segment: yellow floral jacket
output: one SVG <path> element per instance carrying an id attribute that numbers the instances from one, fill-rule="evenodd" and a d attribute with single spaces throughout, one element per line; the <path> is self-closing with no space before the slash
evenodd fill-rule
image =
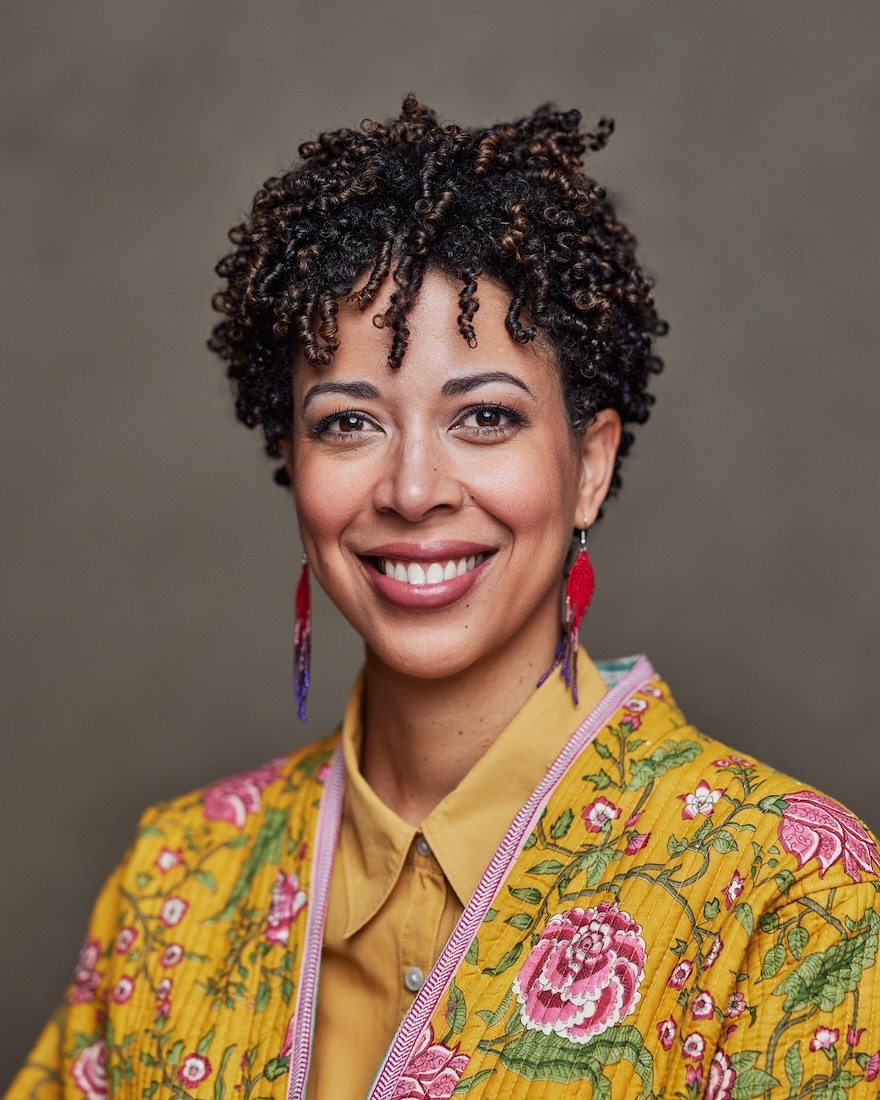
<path id="1" fill-rule="evenodd" d="M 746 1100 L 751 1097 L 839 1100 L 877 1096 L 880 1088 L 880 990 L 876 960 L 880 927 L 880 858 L 876 841 L 853 815 L 836 802 L 709 739 L 687 724 L 664 685 L 643 658 L 631 666 L 604 667 L 610 691 L 570 740 L 512 823 L 429 977 L 403 1020 L 372 1086 L 370 1100 L 589 1098 Z M 101 894 L 67 996 L 7 1094 L 10 1100 L 197 1097 L 213 1100 L 299 1099 L 307 1081 L 323 922 L 341 801 L 343 775 L 335 738 L 146 812 L 130 851 Z"/>

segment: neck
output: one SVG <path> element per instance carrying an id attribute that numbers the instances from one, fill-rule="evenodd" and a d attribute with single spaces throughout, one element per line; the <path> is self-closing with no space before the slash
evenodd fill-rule
<path id="1" fill-rule="evenodd" d="M 417 679 L 397 672 L 367 653 L 362 774 L 379 797 L 403 819 L 416 826 L 459 783 L 503 731 L 533 693 L 538 680 L 550 667 L 556 640 L 526 652 L 506 651 L 487 655 L 482 661 L 453 676 L 435 680 Z"/>

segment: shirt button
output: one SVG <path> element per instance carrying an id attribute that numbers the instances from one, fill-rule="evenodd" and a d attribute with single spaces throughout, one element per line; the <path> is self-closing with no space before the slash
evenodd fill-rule
<path id="1" fill-rule="evenodd" d="M 414 993 L 418 992 L 424 984 L 425 978 L 421 969 L 414 966 L 406 970 L 404 976 L 404 983 L 407 989 Z"/>
<path id="2" fill-rule="evenodd" d="M 432 854 L 430 846 L 424 836 L 418 833 L 415 842 L 418 853 L 426 857 Z"/>

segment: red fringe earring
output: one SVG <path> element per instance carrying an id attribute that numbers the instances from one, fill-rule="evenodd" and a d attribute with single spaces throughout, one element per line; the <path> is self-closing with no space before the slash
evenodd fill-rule
<path id="1" fill-rule="evenodd" d="M 580 624 L 590 604 L 595 589 L 595 577 L 593 567 L 586 547 L 587 539 L 586 526 L 580 530 L 580 544 L 574 561 L 567 576 L 565 588 L 565 613 L 561 660 L 561 670 L 566 686 L 570 688 L 574 703 L 578 704 L 577 683 L 577 660 Z"/>
<path id="2" fill-rule="evenodd" d="M 311 622 L 311 602 L 308 560 L 304 552 L 302 559 L 302 568 L 296 592 L 295 603 L 295 623 L 293 653 L 293 683 L 299 720 L 306 721 L 306 704 L 310 680 Z"/>

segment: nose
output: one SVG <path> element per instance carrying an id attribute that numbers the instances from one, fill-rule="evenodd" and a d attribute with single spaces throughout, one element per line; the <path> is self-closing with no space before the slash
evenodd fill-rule
<path id="1" fill-rule="evenodd" d="M 402 435 L 396 447 L 389 449 L 386 467 L 374 490 L 374 505 L 379 512 L 395 512 L 409 523 L 417 523 L 437 510 L 454 511 L 461 507 L 465 494 L 459 471 L 441 440 L 432 438 L 430 433 L 417 432 Z"/>

